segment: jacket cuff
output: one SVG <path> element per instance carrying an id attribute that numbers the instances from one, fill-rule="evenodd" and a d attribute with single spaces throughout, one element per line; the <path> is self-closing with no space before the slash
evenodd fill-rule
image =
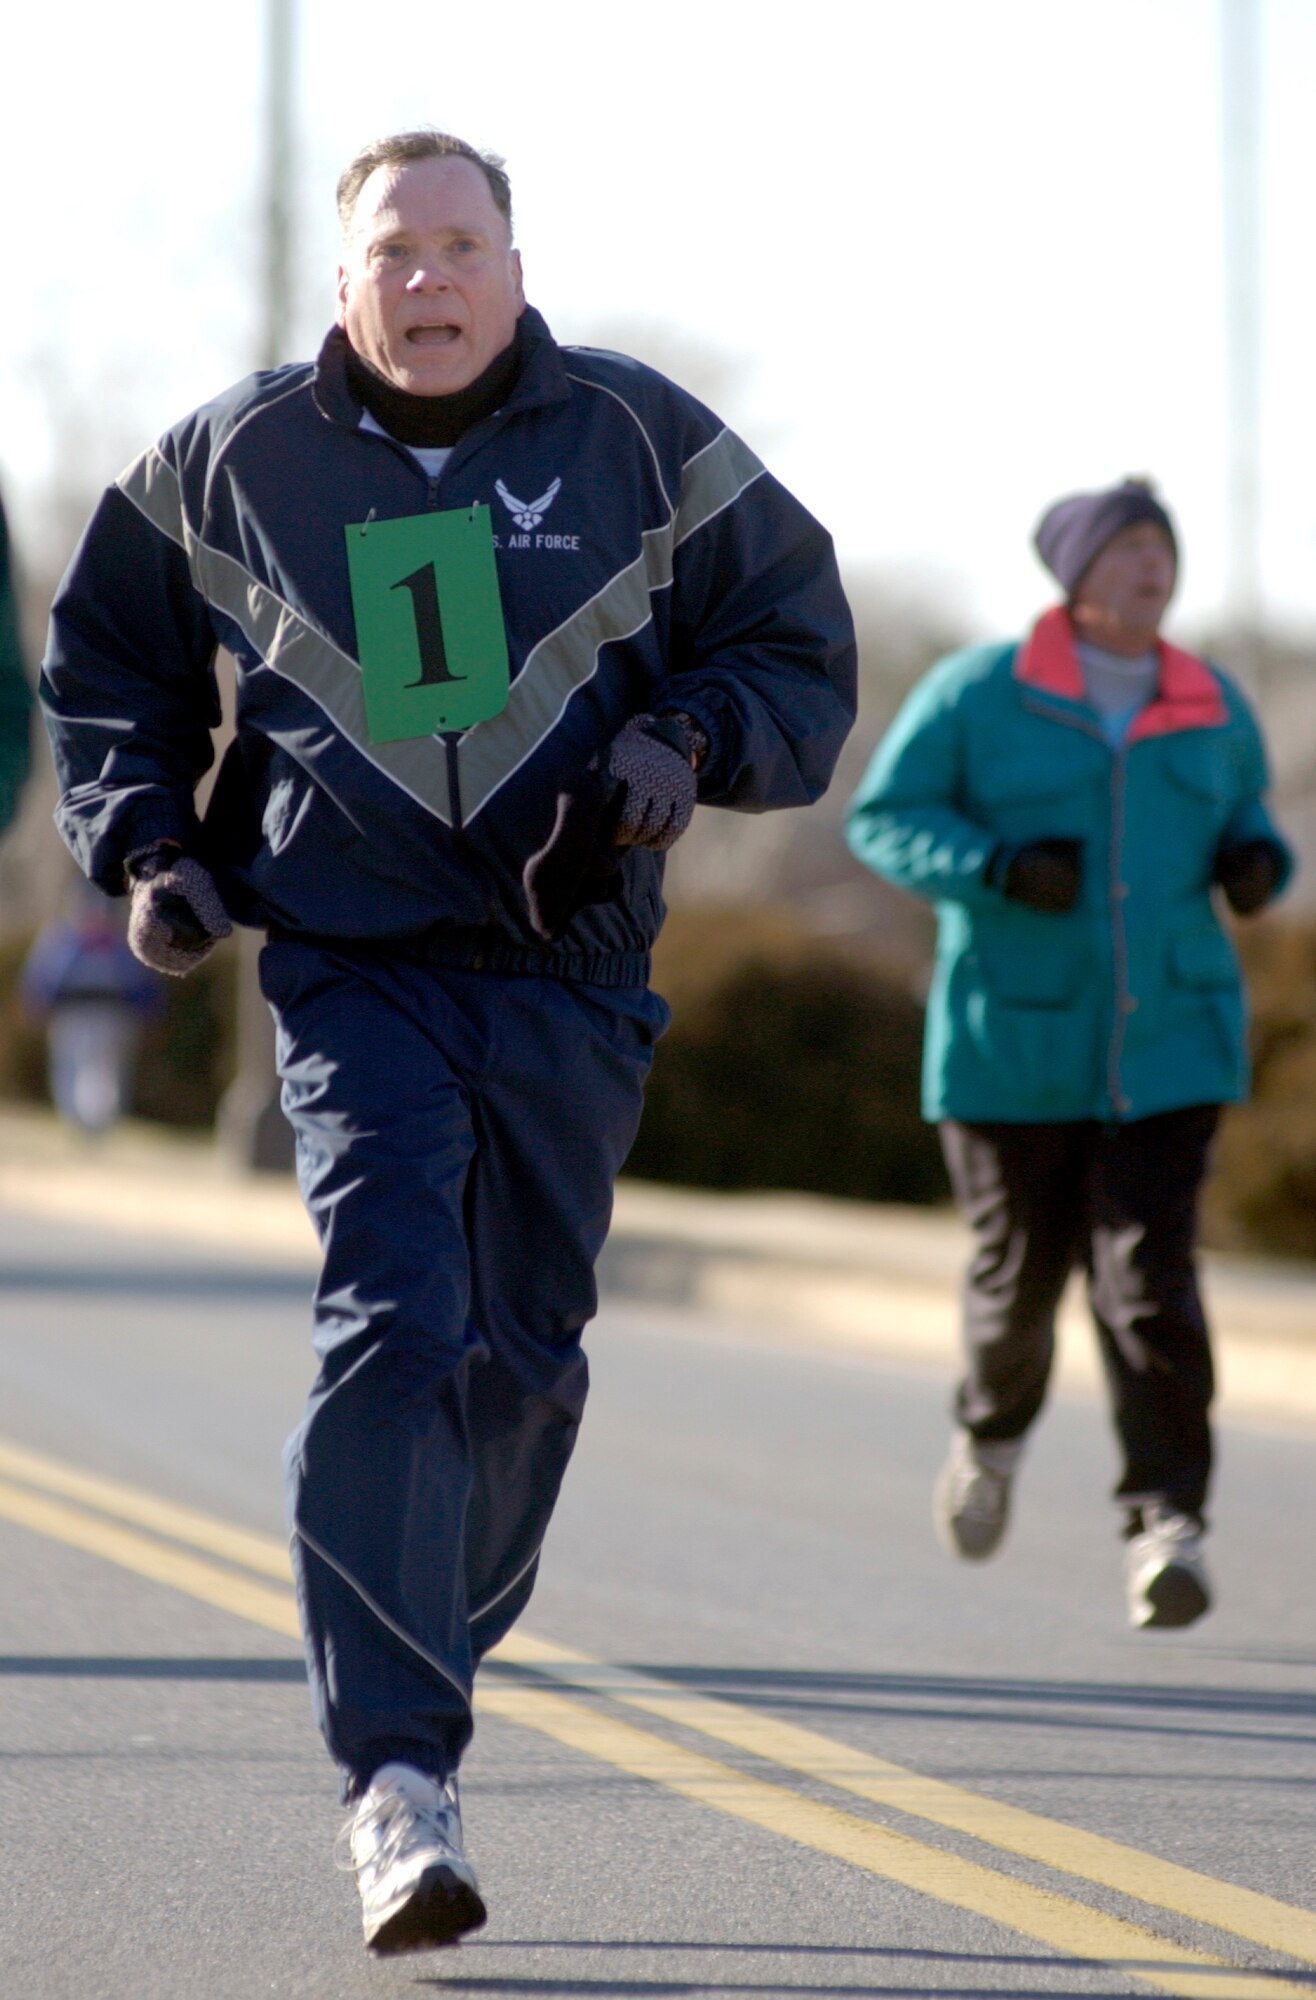
<path id="1" fill-rule="evenodd" d="M 120 866 L 126 888 L 130 861 L 164 841 L 172 842 L 181 850 L 186 851 L 192 838 L 195 822 L 190 825 L 182 822 L 178 814 L 157 803 L 153 806 L 129 817 L 126 826 L 120 829 Z"/>
<path id="2" fill-rule="evenodd" d="M 719 763 L 720 742 L 717 728 L 708 706 L 695 699 L 688 699 L 684 695 L 672 706 L 655 709 L 654 713 L 664 719 L 678 721 L 690 749 L 698 789 L 701 795 Z"/>

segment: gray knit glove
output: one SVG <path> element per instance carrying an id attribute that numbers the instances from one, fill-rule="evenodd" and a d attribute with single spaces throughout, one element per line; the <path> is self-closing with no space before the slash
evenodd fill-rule
<path id="1" fill-rule="evenodd" d="M 154 970 L 174 976 L 184 976 L 200 964 L 218 940 L 231 934 L 232 926 L 212 877 L 198 861 L 186 856 L 172 843 L 161 842 L 128 857 L 126 871 L 130 886 L 128 942 L 136 958 Z"/>
<path id="2" fill-rule="evenodd" d="M 657 850 L 668 849 L 688 827 L 696 804 L 696 779 L 687 732 L 673 717 L 644 715 L 631 719 L 612 742 L 607 757 L 607 776 L 626 785 L 626 795 L 615 837 L 619 846 L 635 845 Z"/>

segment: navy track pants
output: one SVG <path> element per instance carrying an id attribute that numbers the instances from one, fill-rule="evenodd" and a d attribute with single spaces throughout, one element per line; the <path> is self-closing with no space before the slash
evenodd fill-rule
<path id="1" fill-rule="evenodd" d="M 597 1307 L 593 1268 L 610 1223 L 613 1183 L 635 1136 L 653 1044 L 666 1022 L 665 1004 L 649 992 L 386 961 L 381 955 L 279 939 L 262 952 L 261 983 L 275 1015 L 284 1107 L 296 1134 L 299 1183 L 324 1248 L 313 1335 L 320 1365 L 303 1422 L 288 1442 L 285 1465 L 296 1580 L 316 1717 L 352 1799 L 381 1764 L 398 1758 L 442 1777 L 453 1771 L 470 1738 L 473 1669 L 517 1619 L 532 1590 L 540 1549 L 583 1410 L 588 1378 L 580 1334 Z"/>

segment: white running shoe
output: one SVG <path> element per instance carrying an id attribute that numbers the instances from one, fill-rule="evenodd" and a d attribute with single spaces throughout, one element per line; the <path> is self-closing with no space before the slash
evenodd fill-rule
<path id="1" fill-rule="evenodd" d="M 1210 1608 L 1210 1592 L 1201 1549 L 1202 1526 L 1195 1517 L 1159 1503 L 1142 1509 L 1143 1530 L 1128 1541 L 1126 1552 L 1126 1584 L 1130 1622 L 1135 1628 L 1184 1627 L 1194 1622 Z"/>
<path id="2" fill-rule="evenodd" d="M 438 1947 L 485 1923 L 486 1913 L 473 1867 L 465 1856 L 455 1779 L 443 1785 L 407 1764 L 391 1763 L 378 1770 L 340 1835 L 341 1865 L 354 1869 L 362 1903 L 365 1945 L 378 1955 Z"/>
<path id="3" fill-rule="evenodd" d="M 935 1488 L 933 1516 L 939 1538 L 950 1554 L 973 1561 L 990 1557 L 1001 1542 L 1008 1522 L 1011 1484 L 1023 1447 L 1022 1439 L 979 1443 L 965 1430 L 955 1432 L 949 1455 Z"/>

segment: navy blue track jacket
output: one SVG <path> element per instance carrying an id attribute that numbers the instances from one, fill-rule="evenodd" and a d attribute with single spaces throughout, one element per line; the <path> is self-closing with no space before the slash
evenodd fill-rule
<path id="1" fill-rule="evenodd" d="M 641 982 L 661 916 L 662 855 L 630 849 L 619 900 L 584 910 L 557 946 L 545 947 L 529 928 L 521 873 L 552 827 L 556 801 L 631 715 L 658 707 L 688 711 L 711 743 L 698 781 L 701 801 L 747 811 L 807 804 L 822 794 L 854 714 L 853 631 L 827 533 L 705 407 L 656 372 L 617 354 L 557 347 L 538 313 L 525 314 L 523 370 L 505 405 L 468 431 L 432 482 L 403 445 L 364 429 L 346 378 L 344 336 L 331 332 L 318 361 L 251 376 L 188 417 L 125 471 L 95 512 L 54 603 L 42 692 L 62 792 L 56 822 L 85 872 L 112 894 L 122 892 L 124 857 L 165 835 L 205 858 L 237 920 L 326 939 L 450 939 L 454 960 L 624 984 Z M 344 539 L 344 525 L 480 504 L 491 507 L 513 685 L 505 711 L 460 733 L 375 746 L 367 732 Z M 237 729 L 201 829 L 192 802 L 220 715 L 212 661 L 220 645 L 237 660 Z"/>

